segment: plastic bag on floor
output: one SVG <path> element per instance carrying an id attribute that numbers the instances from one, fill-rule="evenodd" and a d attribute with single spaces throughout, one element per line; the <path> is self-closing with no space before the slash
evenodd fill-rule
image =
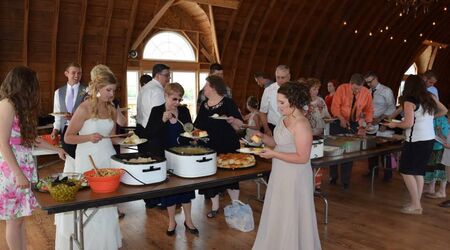
<path id="1" fill-rule="evenodd" d="M 225 220 L 230 227 L 239 230 L 243 232 L 248 232 L 254 230 L 254 222 L 252 210 L 249 204 L 244 203 L 239 200 L 233 200 L 231 205 L 227 205 L 224 209 Z"/>

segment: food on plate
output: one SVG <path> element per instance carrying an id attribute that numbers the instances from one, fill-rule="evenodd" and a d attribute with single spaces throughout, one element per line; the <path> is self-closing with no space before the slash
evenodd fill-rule
<path id="1" fill-rule="evenodd" d="M 229 153 L 225 154 L 222 154 L 217 157 L 218 168 L 223 168 L 230 169 L 245 168 L 250 167 L 255 165 L 255 159 L 253 155 L 237 153 Z"/>
<path id="2" fill-rule="evenodd" d="M 255 134 L 256 135 L 251 136 L 251 138 L 250 138 L 253 143 L 260 144 L 262 142 L 262 138 Z"/>
<path id="3" fill-rule="evenodd" d="M 207 131 L 202 130 L 198 129 L 194 129 L 191 133 L 192 136 L 199 137 L 204 137 L 208 136 L 208 135 Z"/>
<path id="4" fill-rule="evenodd" d="M 130 136 L 126 137 L 122 143 L 125 144 L 138 144 L 141 140 L 133 131 Z"/>
<path id="5" fill-rule="evenodd" d="M 249 148 L 249 151 L 253 153 L 258 154 L 262 152 L 264 148 L 256 147 L 254 148 Z"/>
<path id="6" fill-rule="evenodd" d="M 213 118 L 218 118 L 220 116 L 216 113 L 211 116 Z"/>
<path id="7" fill-rule="evenodd" d="M 125 162 L 132 163 L 148 163 L 156 161 L 156 160 L 150 157 L 139 157 L 137 158 L 126 159 L 122 160 Z"/>
<path id="8" fill-rule="evenodd" d="M 75 196 L 81 185 L 81 181 L 73 178 L 69 178 L 68 176 L 62 178 L 58 177 L 48 185 L 48 190 L 55 201 L 61 202 L 70 201 L 75 199 Z"/>

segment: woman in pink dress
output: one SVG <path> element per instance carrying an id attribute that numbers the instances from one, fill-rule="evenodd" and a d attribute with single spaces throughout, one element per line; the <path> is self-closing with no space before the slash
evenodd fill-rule
<path id="1" fill-rule="evenodd" d="M 33 210 L 39 206 L 32 192 L 30 182 L 37 182 L 37 173 L 36 166 L 31 151 L 31 147 L 36 144 L 41 147 L 58 151 L 61 158 L 64 158 L 64 151 L 55 147 L 50 145 L 37 137 L 37 118 L 39 103 L 39 84 L 34 71 L 25 67 L 16 67 L 8 73 L 0 88 L 0 113 L 2 116 L 0 120 L 0 219 L 6 221 L 6 240 L 7 244 L 10 249 L 26 249 L 26 243 L 23 219 L 24 216 L 30 216 Z"/>

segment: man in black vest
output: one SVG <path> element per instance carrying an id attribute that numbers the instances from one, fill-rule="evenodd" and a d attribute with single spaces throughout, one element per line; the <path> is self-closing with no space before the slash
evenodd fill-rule
<path id="1" fill-rule="evenodd" d="M 68 79 L 66 84 L 55 91 L 54 96 L 54 106 L 53 110 L 55 114 L 55 121 L 53 125 L 52 137 L 55 137 L 59 132 L 61 135 L 61 141 L 63 149 L 67 152 L 66 160 L 64 170 L 66 172 L 74 172 L 74 162 L 76 145 L 68 144 L 64 143 L 64 135 L 71 117 L 84 98 L 86 87 L 80 84 L 80 82 L 82 75 L 82 70 L 80 65 L 76 63 L 70 63 L 66 68 L 64 74 Z M 63 112 L 68 112 L 64 115 L 58 115 Z"/>

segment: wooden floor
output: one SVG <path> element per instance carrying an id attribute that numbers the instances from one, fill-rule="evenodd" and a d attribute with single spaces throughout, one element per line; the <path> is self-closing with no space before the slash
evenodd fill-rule
<path id="1" fill-rule="evenodd" d="M 355 164 L 350 189 L 344 192 L 340 186 L 329 186 L 325 180 L 322 189 L 328 194 L 330 209 L 329 224 L 325 226 L 324 222 L 323 202 L 316 198 L 316 206 L 319 231 L 323 249 L 449 249 L 450 243 L 450 209 L 441 208 L 436 205 L 442 200 L 423 199 L 424 214 L 420 216 L 402 215 L 399 211 L 401 207 L 407 200 L 407 193 L 400 176 L 396 172 L 393 180 L 388 183 L 381 182 L 381 178 L 376 180 L 374 193 L 370 192 L 370 180 L 360 176 L 366 171 L 366 162 L 362 161 Z M 222 210 L 218 217 L 214 219 L 208 219 L 205 215 L 210 206 L 209 201 L 205 202 L 202 196 L 198 196 L 193 202 L 193 221 L 201 233 L 198 237 L 185 233 L 182 214 L 179 209 L 176 219 L 178 224 L 176 236 L 170 237 L 166 236 L 167 218 L 165 210 L 153 209 L 149 210 L 145 209 L 143 201 L 137 201 L 119 205 L 126 214 L 125 218 L 120 221 L 123 238 L 123 249 L 129 250 L 133 249 L 250 249 L 256 236 L 256 231 L 245 233 L 229 228 L 225 222 Z M 47 215 L 41 211 L 37 211 L 34 215 L 26 219 L 26 227 L 29 249 L 54 249 L 54 238 L 55 228 L 53 224 L 53 215 Z M 259 221 L 262 204 L 252 199 L 256 191 L 256 186 L 253 181 L 241 182 L 241 201 L 250 202 L 253 209 L 256 227 Z M 61 171 L 63 164 L 57 164 L 40 170 L 40 175 L 45 176 L 53 172 Z M 4 239 L 5 224 L 2 220 L 0 224 L 0 249 L 7 249 Z M 220 199 L 222 207 L 229 202 L 228 195 Z"/>

